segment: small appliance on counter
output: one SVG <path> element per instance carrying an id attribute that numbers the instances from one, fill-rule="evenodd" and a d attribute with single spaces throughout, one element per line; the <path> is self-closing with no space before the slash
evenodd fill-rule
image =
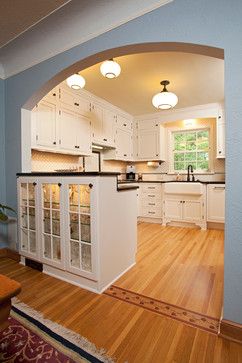
<path id="1" fill-rule="evenodd" d="M 126 180 L 135 180 L 135 166 L 131 165 L 128 165 L 126 169 Z"/>

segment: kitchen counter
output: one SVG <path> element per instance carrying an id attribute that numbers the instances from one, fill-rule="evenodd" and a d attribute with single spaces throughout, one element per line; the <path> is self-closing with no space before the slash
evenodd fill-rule
<path id="1" fill-rule="evenodd" d="M 17 177 L 22 176 L 63 176 L 61 177 L 70 176 L 117 176 L 121 174 L 118 172 L 29 172 L 27 173 L 16 173 Z"/>
<path id="2" fill-rule="evenodd" d="M 186 180 L 176 181 L 177 180 L 159 181 L 155 180 L 153 181 L 149 181 L 141 180 L 143 181 L 131 180 L 122 180 L 117 183 L 123 185 L 121 184 L 143 183 L 169 183 L 174 182 L 178 183 L 183 182 L 187 182 Z M 225 181 L 203 181 L 197 180 L 194 182 L 199 182 L 203 184 L 225 184 Z"/>

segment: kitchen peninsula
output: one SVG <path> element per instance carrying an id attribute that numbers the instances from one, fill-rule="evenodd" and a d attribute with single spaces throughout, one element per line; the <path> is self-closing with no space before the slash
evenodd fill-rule
<path id="1" fill-rule="evenodd" d="M 119 190 L 117 183 L 118 173 L 106 172 L 91 172 L 87 173 L 79 172 L 71 173 L 43 172 L 17 173 L 18 195 L 19 230 L 21 262 L 27 265 L 35 264 L 46 273 L 95 292 L 100 293 L 115 280 L 136 263 L 135 259 L 137 239 L 137 218 L 136 187 L 130 186 Z"/>

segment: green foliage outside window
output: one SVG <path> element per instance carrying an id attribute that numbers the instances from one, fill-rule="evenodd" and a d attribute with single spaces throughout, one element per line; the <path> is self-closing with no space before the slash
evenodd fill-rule
<path id="1" fill-rule="evenodd" d="M 173 132 L 173 138 L 174 148 L 173 155 L 174 171 L 186 171 L 189 164 L 193 165 L 193 169 L 199 171 L 209 171 L 209 129 L 201 130 Z"/>

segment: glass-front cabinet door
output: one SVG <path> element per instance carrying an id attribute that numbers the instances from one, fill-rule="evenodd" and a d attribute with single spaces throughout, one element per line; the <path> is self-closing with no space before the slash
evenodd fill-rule
<path id="1" fill-rule="evenodd" d="M 86 184 L 68 184 L 68 212 L 69 228 L 66 236 L 67 242 L 67 251 L 68 259 L 67 264 L 70 271 L 90 278 L 95 276 L 94 245 L 94 214 L 92 209 L 93 207 L 92 202 L 93 184 Z"/>
<path id="2" fill-rule="evenodd" d="M 61 201 L 61 183 L 57 183 L 41 182 L 41 215 L 42 219 L 41 234 L 41 241 L 42 249 L 41 247 L 42 258 L 43 262 L 60 268 L 64 268 L 63 244 L 61 242 L 61 210 L 63 207 Z"/>
<path id="3" fill-rule="evenodd" d="M 33 181 L 27 181 L 19 183 L 18 193 L 19 203 L 19 232 L 20 246 L 20 250 L 22 254 L 28 257 L 37 258 L 39 257 L 39 249 L 37 245 L 37 238 L 36 207 L 37 204 L 36 199 L 37 194 L 36 191 L 37 182 Z"/>

